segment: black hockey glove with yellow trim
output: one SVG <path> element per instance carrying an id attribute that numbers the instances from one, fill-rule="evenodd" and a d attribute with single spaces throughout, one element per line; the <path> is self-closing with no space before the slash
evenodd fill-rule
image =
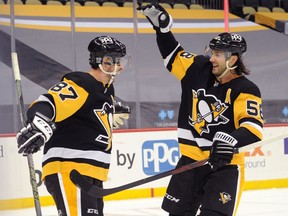
<path id="1" fill-rule="evenodd" d="M 125 105 L 124 105 L 120 102 L 116 102 L 115 100 L 114 105 L 113 123 L 113 129 L 117 129 L 118 128 L 122 125 L 124 125 L 124 120 L 126 120 L 128 119 L 130 114 L 131 114 L 131 110 L 129 106 Z"/>
<path id="2" fill-rule="evenodd" d="M 214 137 L 212 146 L 210 152 L 209 164 L 211 165 L 211 169 L 214 171 L 218 170 L 219 168 L 231 163 L 235 150 L 236 146 L 238 142 L 234 137 L 226 133 L 222 132 L 217 132 Z"/>
<path id="3" fill-rule="evenodd" d="M 153 3 L 149 4 L 146 4 L 148 5 L 138 7 L 137 9 L 140 13 L 144 15 L 153 26 L 154 30 L 158 31 L 156 32 L 166 33 L 170 31 L 172 27 L 173 23 L 173 19 L 172 18 L 167 12 L 164 8 L 157 3 Z"/>
<path id="4" fill-rule="evenodd" d="M 18 145 L 18 152 L 19 154 L 23 154 L 25 156 L 28 154 L 34 153 L 40 150 L 41 146 L 43 146 L 51 137 L 56 129 L 55 123 L 45 116 L 39 113 L 36 113 L 32 121 L 33 122 L 30 122 L 17 133 L 16 136 L 17 141 Z"/>

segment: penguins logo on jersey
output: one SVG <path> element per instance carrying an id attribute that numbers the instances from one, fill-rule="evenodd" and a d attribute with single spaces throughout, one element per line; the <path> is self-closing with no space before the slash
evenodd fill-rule
<path id="1" fill-rule="evenodd" d="M 230 201 L 231 201 L 231 195 L 225 192 L 221 192 L 220 194 L 220 198 L 219 201 L 220 201 L 224 204 L 225 204 Z"/>
<path id="2" fill-rule="evenodd" d="M 101 109 L 94 109 L 94 112 L 97 117 L 99 121 L 102 125 L 106 132 L 106 135 L 102 134 L 99 135 L 96 139 L 96 141 L 106 144 L 107 144 L 107 148 L 104 150 L 106 150 L 110 149 L 111 145 L 112 134 L 111 131 L 113 120 L 113 105 L 110 105 L 106 102 L 105 102 L 102 107 Z"/>
<path id="3" fill-rule="evenodd" d="M 227 106 L 219 100 L 213 95 L 206 94 L 205 90 L 200 88 L 197 92 L 193 90 L 192 91 L 193 97 L 192 102 L 193 100 L 192 109 L 192 113 L 189 117 L 189 124 L 194 127 L 194 128 L 200 135 L 203 133 L 209 133 L 209 127 L 221 124 L 225 124 L 230 120 L 226 118 L 226 117 L 222 115 L 225 111 L 227 108 Z"/>

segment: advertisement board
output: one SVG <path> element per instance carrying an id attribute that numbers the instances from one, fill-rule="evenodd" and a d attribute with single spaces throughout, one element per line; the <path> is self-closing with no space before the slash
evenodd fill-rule
<path id="1" fill-rule="evenodd" d="M 150 130 L 140 130 L 117 132 L 114 134 L 111 166 L 108 181 L 104 183 L 104 188 L 112 188 L 126 184 L 155 175 L 173 169 L 180 157 L 180 154 L 177 141 L 177 133 L 176 129 L 152 129 Z M 281 187 L 288 187 L 288 137 L 254 149 L 249 151 L 245 152 L 246 181 L 249 185 L 249 189 L 256 189 L 264 184 L 264 188 Z M 27 198 L 33 206 L 32 190 L 30 183 L 27 158 L 22 156 L 17 153 L 17 146 L 15 136 L 0 137 L 0 171 L 1 175 L 0 182 L 0 209 L 15 208 L 22 205 L 15 205 Z M 156 190 L 161 191 L 158 195 L 163 195 L 168 184 L 170 176 L 130 189 L 120 196 L 108 196 L 107 199 L 116 199 L 157 196 Z M 36 172 L 36 176 L 39 188 L 39 194 L 42 201 L 42 205 L 47 205 L 51 204 L 51 197 L 41 181 L 41 167 L 42 153 L 39 152 L 33 155 Z M 287 132 L 287 127 L 264 127 L 265 139 Z"/>

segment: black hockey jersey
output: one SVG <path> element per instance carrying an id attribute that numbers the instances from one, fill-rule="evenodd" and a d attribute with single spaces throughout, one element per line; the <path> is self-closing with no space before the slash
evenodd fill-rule
<path id="1" fill-rule="evenodd" d="M 77 169 L 82 175 L 90 176 L 103 181 L 107 180 L 108 171 L 110 163 L 110 159 L 112 142 L 113 106 L 114 89 L 112 84 L 105 92 L 105 87 L 103 83 L 98 81 L 88 73 L 80 72 L 73 72 L 64 76 L 62 81 L 50 88 L 47 94 L 40 96 L 39 100 L 46 100 L 55 108 L 55 113 L 54 120 L 57 128 L 50 140 L 45 144 L 44 151 L 44 155 L 42 164 L 43 168 L 43 178 L 48 175 L 59 172 L 69 172 L 73 169 Z"/>
<path id="2" fill-rule="evenodd" d="M 157 40 L 160 51 L 165 61 L 165 65 L 170 72 L 181 82 L 182 92 L 178 120 L 178 138 L 181 154 L 197 160 L 208 158 L 214 135 L 218 131 L 222 131 L 230 134 L 235 137 L 238 141 L 239 146 L 244 146 L 263 139 L 263 119 L 261 106 L 262 102 L 259 88 L 244 76 L 240 76 L 227 83 L 223 84 L 218 83 L 215 77 L 212 73 L 212 66 L 208 57 L 201 55 L 196 55 L 185 51 L 175 39 L 171 33 L 166 34 L 157 34 Z M 244 154 L 235 154 L 231 164 L 244 162 Z"/>

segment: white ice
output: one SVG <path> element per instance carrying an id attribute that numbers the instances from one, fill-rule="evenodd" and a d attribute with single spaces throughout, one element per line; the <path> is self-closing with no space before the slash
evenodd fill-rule
<path id="1" fill-rule="evenodd" d="M 260 190 L 244 191 L 241 202 L 239 208 L 237 216 L 288 216 L 288 188 L 283 189 L 272 189 Z M 162 200 L 162 198 L 148 198 L 144 199 L 125 200 L 117 201 L 105 201 L 105 216 L 165 216 L 169 215 L 160 208 Z M 0 211 L 0 216 L 32 216 L 36 215 L 35 210 L 36 209 L 31 208 L 25 209 L 10 211 Z M 57 214 L 55 206 L 51 206 L 49 207 L 42 207 L 42 216 L 57 216 Z"/>

